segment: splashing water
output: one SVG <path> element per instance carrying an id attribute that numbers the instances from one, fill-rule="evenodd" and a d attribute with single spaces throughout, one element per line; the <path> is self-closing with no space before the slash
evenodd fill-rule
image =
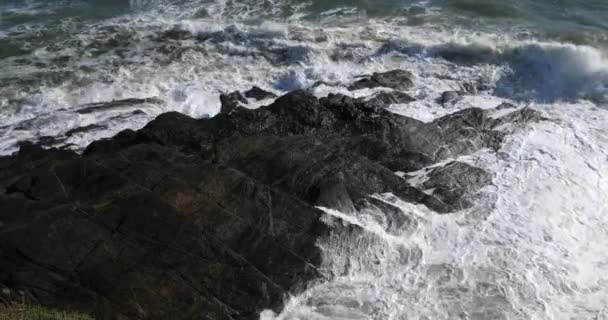
<path id="1" fill-rule="evenodd" d="M 483 196 L 474 208 L 450 215 L 438 215 L 423 207 L 402 202 L 390 195 L 375 196 L 399 208 L 412 221 L 397 232 L 386 232 L 390 217 L 380 212 L 363 212 L 348 214 L 326 209 L 328 223 L 335 226 L 334 234 L 320 243 L 324 256 L 323 270 L 328 279 L 313 285 L 300 295 L 293 297 L 279 316 L 267 311 L 261 315 L 264 319 L 608 319 L 608 276 L 604 271 L 608 265 L 608 204 L 605 200 L 608 184 L 607 114 L 601 110 L 590 111 L 591 105 L 537 105 L 556 120 L 537 124 L 515 131 L 497 154 L 485 151 L 459 159 L 482 167 L 494 174 L 494 184 L 483 191 Z"/>

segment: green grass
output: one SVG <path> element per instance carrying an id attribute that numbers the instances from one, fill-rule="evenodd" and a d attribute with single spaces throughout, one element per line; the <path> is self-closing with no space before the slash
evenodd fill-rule
<path id="1" fill-rule="evenodd" d="M 93 320 L 93 318 L 85 314 L 72 312 L 58 311 L 45 308 L 40 306 L 22 305 L 6 305 L 0 304 L 0 320 Z"/>

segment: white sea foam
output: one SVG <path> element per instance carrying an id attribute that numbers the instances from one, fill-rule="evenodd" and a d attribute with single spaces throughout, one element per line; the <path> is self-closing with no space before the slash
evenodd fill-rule
<path id="1" fill-rule="evenodd" d="M 290 300 L 282 314 L 262 313 L 262 319 L 606 319 L 608 315 L 608 276 L 604 271 L 608 263 L 608 203 L 604 198 L 608 188 L 608 149 L 605 144 L 608 138 L 608 113 L 589 104 L 554 104 L 536 106 L 557 121 L 548 121 L 518 129 L 510 135 L 503 148 L 496 154 L 484 150 L 466 159 L 494 174 L 493 185 L 485 189 L 483 198 L 473 209 L 447 215 L 438 215 L 423 207 L 404 203 L 388 198 L 416 222 L 414 231 L 404 229 L 401 235 L 388 234 L 377 216 L 383 213 L 342 214 L 328 209 L 329 222 L 336 225 L 334 234 L 320 243 L 324 253 L 323 269 L 330 279 L 316 284 Z M 341 228 L 339 224 L 354 225 L 359 228 Z"/>
<path id="2" fill-rule="evenodd" d="M 71 48 L 58 52 L 41 49 L 33 53 L 36 60 L 47 64 L 60 54 L 74 57 L 65 68 L 53 71 L 66 71 L 69 79 L 58 84 L 48 83 L 32 92 L 9 86 L 1 93 L 10 98 L 0 101 L 1 113 L 7 127 L 0 128 L 0 154 L 14 151 L 18 140 L 35 139 L 42 134 L 61 134 L 51 128 L 63 128 L 64 132 L 92 120 L 74 116 L 38 122 L 36 128 L 15 130 L 20 121 L 62 109 L 69 110 L 80 104 L 136 97 L 142 98 L 155 96 L 164 100 L 163 108 L 147 112 L 146 121 L 165 111 L 179 111 L 195 117 L 214 116 L 219 110 L 219 93 L 246 89 L 256 84 L 279 93 L 307 87 L 319 81 L 326 83 L 313 91 L 320 96 L 333 92 L 341 92 L 355 96 L 364 96 L 371 91 L 350 92 L 343 86 L 361 74 L 398 68 L 410 69 L 416 76 L 416 86 L 409 92 L 419 100 L 407 106 L 392 106 L 393 111 L 425 120 L 470 106 L 492 107 L 505 99 L 536 101 L 574 101 L 583 97 L 604 104 L 608 77 L 607 63 L 599 50 L 589 47 L 513 39 L 506 35 L 476 34 L 422 27 L 407 27 L 394 22 L 367 20 L 365 24 L 350 19 L 340 26 L 328 21 L 313 23 L 296 20 L 301 14 L 297 9 L 284 21 L 266 22 L 256 26 L 245 22 L 263 9 L 258 2 L 241 2 L 229 5 L 225 2 L 215 1 L 206 6 L 207 17 L 192 19 L 192 13 L 201 3 L 193 2 L 191 11 L 160 0 L 152 9 L 134 13 L 129 19 L 119 18 L 102 22 L 77 36 L 85 49 Z M 496 95 L 470 96 L 447 108 L 439 108 L 435 101 L 444 90 L 458 90 L 463 80 L 485 82 Z M 108 37 L 106 27 L 118 28 L 131 37 L 126 49 L 128 58 L 122 58 L 111 52 L 92 57 L 87 47 L 98 45 L 99 38 Z M 176 42 L 177 49 L 168 54 L 159 52 L 160 43 L 150 40 L 166 31 L 175 28 L 191 32 L 195 38 Z M 22 78 L 35 77 L 50 70 L 46 68 L 7 63 L 3 68 L 10 75 Z M 109 136 L 117 132 L 110 128 L 127 128 L 129 119 L 123 117 L 120 124 L 107 124 L 108 129 L 102 136 Z M 136 9 L 148 6 L 148 2 L 134 1 L 130 4 Z M 96 135 L 87 139 L 69 142 L 78 146 L 100 136 Z M 141 119 L 135 119 L 132 128 L 141 127 Z M 261 105 L 254 102 L 250 107 Z"/>

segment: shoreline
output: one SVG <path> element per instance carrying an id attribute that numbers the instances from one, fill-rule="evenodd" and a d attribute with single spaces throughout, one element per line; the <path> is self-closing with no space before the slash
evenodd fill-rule
<path id="1" fill-rule="evenodd" d="M 272 104 L 253 110 L 239 107 L 240 99 L 224 98 L 225 103 L 236 103 L 214 118 L 197 120 L 177 113 L 162 114 L 139 131 L 125 130 L 114 137 L 90 144 L 82 155 L 56 149 L 44 150 L 34 144 L 23 144 L 18 154 L 0 158 L 2 169 L 0 205 L 4 231 L 0 235 L 4 256 L 0 261 L 3 271 L 0 281 L 9 291 L 24 290 L 27 298 L 47 306 L 80 310 L 100 317 L 165 318 L 256 319 L 265 308 L 280 311 L 287 293 L 296 294 L 312 279 L 323 278 L 318 241 L 345 227 L 356 233 L 361 228 L 338 220 L 328 224 L 319 206 L 340 210 L 347 215 L 367 209 L 387 215 L 395 232 L 413 223 L 398 208 L 369 196 L 390 193 L 404 201 L 422 204 L 441 215 L 470 207 L 478 191 L 492 181 L 488 173 L 465 163 L 451 161 L 424 172 L 425 178 L 393 171 L 415 172 L 459 155 L 485 148 L 497 150 L 506 134 L 492 128 L 523 125 L 545 119 L 534 110 L 507 105 L 498 106 L 501 115 L 493 119 L 491 110 L 466 109 L 426 123 L 384 110 L 393 102 L 414 99 L 397 91 L 413 85 L 410 72 L 395 70 L 366 76 L 352 85 L 388 89 L 367 99 L 354 99 L 337 93 L 321 99 L 299 90 L 280 97 Z M 177 318 L 174 307 L 184 311 Z M 473 129 L 463 131 L 463 123 Z"/>

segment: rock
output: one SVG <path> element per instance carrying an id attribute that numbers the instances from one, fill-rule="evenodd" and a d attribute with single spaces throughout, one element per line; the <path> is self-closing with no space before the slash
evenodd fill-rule
<path id="1" fill-rule="evenodd" d="M 514 105 L 510 103 L 506 102 L 505 102 L 503 103 L 502 103 L 496 107 L 494 109 L 498 111 L 508 109 L 516 109 L 518 108 Z"/>
<path id="2" fill-rule="evenodd" d="M 169 40 L 182 40 L 189 39 L 193 37 L 192 33 L 186 30 L 179 28 L 175 27 L 162 33 L 162 34 L 155 40 L 161 42 Z"/>
<path id="3" fill-rule="evenodd" d="M 465 82 L 461 84 L 461 92 L 462 92 L 466 94 L 474 95 L 478 94 L 479 89 L 480 85 L 478 82 Z"/>
<path id="4" fill-rule="evenodd" d="M 386 231 L 390 234 L 397 236 L 399 236 L 402 231 L 414 232 L 418 225 L 418 221 L 409 214 L 405 212 L 400 208 L 387 202 L 379 200 L 374 197 L 370 196 L 357 202 L 356 207 L 357 205 L 358 210 L 372 210 L 373 212 L 377 212 L 385 216 L 386 226 Z"/>
<path id="5" fill-rule="evenodd" d="M 0 198 L 0 219 L 4 224 L 1 235 L 0 282 L 12 288 L 28 288 L 29 295 L 44 305 L 88 311 L 99 318 L 200 319 L 256 319 L 263 308 L 276 307 L 293 284 L 302 283 L 316 274 L 315 268 L 320 262 L 315 240 L 326 232 L 320 220 L 321 212 L 289 195 L 256 182 L 238 170 L 193 158 L 168 147 L 147 144 L 134 146 L 117 153 L 105 153 L 100 157 L 84 157 L 68 152 L 23 149 L 17 158 L 2 162 L 2 172 L 9 167 L 15 174 L 8 177 L 3 173 L 1 185 L 5 191 Z"/>
<path id="6" fill-rule="evenodd" d="M 209 17 L 209 13 L 206 8 L 202 8 L 198 10 L 197 11 L 194 15 L 195 18 L 207 18 Z"/>
<path id="7" fill-rule="evenodd" d="M 413 86 L 412 80 L 413 76 L 411 72 L 402 70 L 393 70 L 388 72 L 380 73 L 374 73 L 371 78 L 371 80 L 377 83 L 381 86 L 391 88 L 397 90 L 406 90 Z"/>
<path id="8" fill-rule="evenodd" d="M 131 99 L 116 100 L 109 102 L 103 102 L 87 104 L 78 107 L 76 111 L 79 114 L 87 114 L 106 111 L 111 110 L 118 110 L 127 109 L 135 107 L 142 107 L 142 105 L 158 105 L 163 103 L 163 101 L 157 98 L 147 98 L 143 99 L 133 98 L 129 98 Z"/>
<path id="9" fill-rule="evenodd" d="M 479 92 L 480 91 L 488 91 L 492 90 L 492 86 L 488 84 L 480 83 L 477 88 Z"/>
<path id="10" fill-rule="evenodd" d="M 316 88 L 320 86 L 337 87 L 342 86 L 342 83 L 338 82 L 337 82 L 318 81 L 317 81 L 307 88 L 310 90 Z"/>
<path id="11" fill-rule="evenodd" d="M 221 109 L 220 113 L 224 114 L 228 114 L 243 104 L 248 104 L 247 100 L 240 92 L 236 91 L 228 94 L 221 94 L 220 97 L 221 105 Z"/>
<path id="12" fill-rule="evenodd" d="M 385 87 L 397 90 L 407 90 L 413 86 L 413 82 L 412 80 L 413 76 L 411 72 L 397 69 L 386 72 L 380 73 L 374 73 L 370 76 L 367 76 L 357 81 L 348 87 L 349 90 L 355 90 L 367 88 Z"/>
<path id="13" fill-rule="evenodd" d="M 385 108 L 393 104 L 406 104 L 410 102 L 417 100 L 405 93 L 398 91 L 382 91 L 370 97 L 365 100 L 368 105 L 378 109 Z"/>
<path id="14" fill-rule="evenodd" d="M 320 100 L 305 91 L 294 91 L 275 100 L 273 104 L 254 110 L 238 108 L 209 119 L 196 119 L 174 112 L 162 114 L 139 131 L 125 130 L 114 137 L 92 143 L 81 156 L 69 150 L 45 149 L 30 143 L 22 144 L 19 154 L 0 158 L 0 282 L 8 290 L 23 290 L 25 300 L 56 308 L 80 310 L 101 319 L 257 319 L 263 309 L 281 310 L 284 297 L 296 292 L 317 276 L 321 261 L 318 240 L 329 235 L 330 226 L 324 223 L 318 205 L 341 210 L 347 214 L 366 207 L 380 208 L 388 221 L 388 232 L 397 233 L 415 223 L 395 207 L 370 199 L 370 195 L 391 193 L 404 201 L 421 204 L 439 213 L 449 213 L 469 206 L 468 199 L 491 179 L 482 169 L 456 163 L 431 171 L 423 189 L 396 175 L 395 171 L 412 172 L 454 156 L 467 154 L 483 148 L 498 148 L 505 133 L 494 130 L 496 126 L 513 121 L 523 122 L 539 120 L 534 111 L 520 111 L 495 120 L 482 109 L 467 109 L 427 123 L 369 106 L 367 102 L 342 95 L 331 95 Z"/>
<path id="15" fill-rule="evenodd" d="M 444 91 L 442 95 L 439 102 L 443 105 L 445 105 L 449 103 L 453 104 L 459 100 L 462 96 L 462 92 L 458 91 Z"/>
<path id="16" fill-rule="evenodd" d="M 536 122 L 548 120 L 548 119 L 541 115 L 539 112 L 527 107 L 525 107 L 498 118 L 493 120 L 493 126 L 496 127 L 506 124 L 516 125 L 519 124 L 523 124 L 532 122 Z M 499 110 L 508 108 L 513 105 L 503 103 L 496 108 Z"/>
<path id="17" fill-rule="evenodd" d="M 274 93 L 266 91 L 256 86 L 254 86 L 249 90 L 243 93 L 246 98 L 251 98 L 257 100 L 263 100 L 277 97 Z"/>
<path id="18" fill-rule="evenodd" d="M 101 130 L 106 129 L 106 126 L 97 124 L 93 124 L 85 126 L 79 127 L 69 130 L 64 135 L 70 137 L 74 135 L 88 132 L 96 130 Z"/>
<path id="19" fill-rule="evenodd" d="M 483 187 L 489 185 L 492 181 L 492 175 L 483 170 L 461 162 L 451 162 L 442 167 L 434 169 L 427 174 L 428 180 L 423 183 L 422 189 L 427 190 L 431 190 L 432 194 L 444 203 L 453 207 L 463 209 L 472 206 L 471 198 Z"/>
<path id="20" fill-rule="evenodd" d="M 131 112 L 118 114 L 107 119 L 107 125 L 111 125 L 114 122 L 120 122 L 129 120 L 133 120 L 133 118 L 142 117 L 146 117 L 148 114 L 142 110 L 136 109 L 132 111 Z"/>
<path id="21" fill-rule="evenodd" d="M 37 143 L 38 145 L 43 146 L 51 146 L 60 144 L 65 142 L 65 138 L 50 136 L 42 136 L 38 138 Z"/>
<path id="22" fill-rule="evenodd" d="M 261 53 L 267 60 L 275 65 L 291 65 L 296 64 L 309 63 L 313 51 L 311 47 L 305 46 L 299 46 L 290 46 L 272 49 L 269 48 L 267 52 Z"/>

